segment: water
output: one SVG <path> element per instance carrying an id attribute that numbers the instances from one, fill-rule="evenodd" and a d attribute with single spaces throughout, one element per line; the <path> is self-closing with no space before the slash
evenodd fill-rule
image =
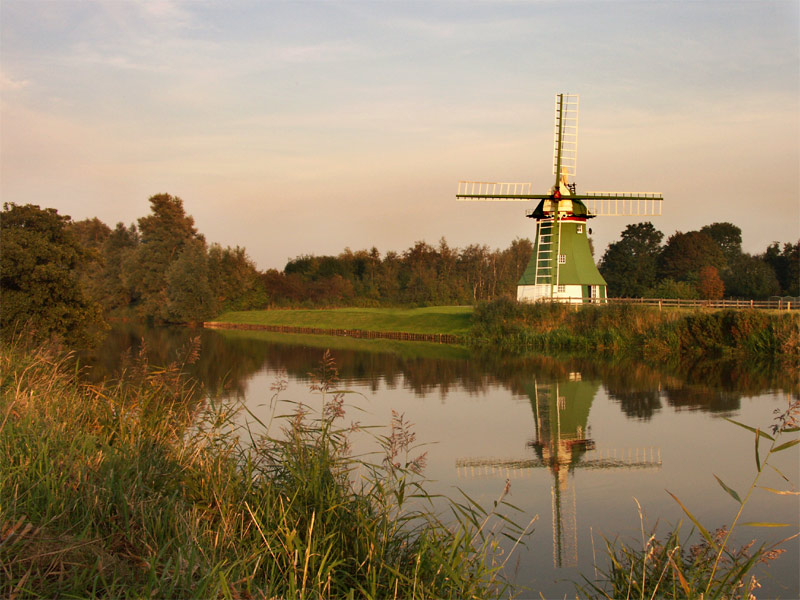
<path id="1" fill-rule="evenodd" d="M 523 511 L 513 517 L 520 523 L 539 515 L 525 548 L 519 547 L 507 565 L 513 580 L 532 589 L 522 597 L 575 597 L 574 582 L 594 578 L 594 564 L 604 564 L 604 537 L 641 545 L 642 527 L 637 501 L 643 511 L 645 538 L 658 521 L 662 535 L 681 519 L 687 533 L 692 525 L 667 490 L 676 495 L 709 530 L 731 523 L 739 506 L 714 479 L 715 474 L 744 496 L 755 473 L 753 435 L 722 418 L 726 417 L 766 430 L 797 390 L 796 375 L 727 364 L 692 364 L 662 372 L 638 363 L 613 364 L 580 359 L 473 357 L 464 349 L 447 346 L 249 332 L 118 327 L 94 359 L 96 378 L 115 370 L 124 350 L 135 356 L 143 338 L 152 364 L 165 365 L 176 359 L 189 337 L 201 336 L 201 359 L 190 369 L 210 389 L 242 401 L 264 422 L 271 413 L 272 385 L 285 376 L 289 387 L 280 397 L 317 406 L 321 400 L 308 392 L 309 376 L 328 347 L 336 360 L 342 387 L 359 393 L 346 395 L 350 407 L 346 419 L 366 424 L 389 425 L 393 412 L 403 414 L 427 453 L 426 491 L 460 497 L 459 489 L 488 508 L 510 481 L 509 501 Z M 759 597 L 800 597 L 799 545 L 796 539 L 784 546 L 788 551 L 759 575 Z M 800 505 L 797 496 L 779 496 L 757 489 L 741 520 L 793 523 L 796 532 Z M 735 546 L 754 540 L 773 542 L 792 533 L 792 528 L 739 528 L 734 535 Z M 799 446 L 775 455 L 775 465 L 796 485 L 800 477 Z M 763 474 L 760 485 L 785 489 L 787 484 L 772 470 Z M 356 452 L 372 449 L 367 435 L 355 438 Z"/>

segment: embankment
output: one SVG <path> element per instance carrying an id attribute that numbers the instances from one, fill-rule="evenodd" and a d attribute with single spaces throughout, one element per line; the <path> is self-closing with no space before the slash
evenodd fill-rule
<path id="1" fill-rule="evenodd" d="M 675 358 L 735 356 L 739 357 L 780 358 L 796 366 L 800 361 L 800 315 L 795 314 L 749 310 L 661 310 L 651 307 L 620 304 L 574 307 L 558 304 L 520 304 L 507 299 L 477 305 L 474 312 L 468 343 L 473 347 L 515 352 L 535 350 L 577 353 L 612 354 L 625 353 L 656 361 Z"/>
<path id="2" fill-rule="evenodd" d="M 515 353 L 534 351 L 611 355 L 624 353 L 656 361 L 678 357 L 739 357 L 780 358 L 794 365 L 800 364 L 800 315 L 794 313 L 761 311 L 746 309 L 660 309 L 656 307 L 619 304 L 575 307 L 559 304 L 521 304 L 506 298 L 469 307 L 432 307 L 412 309 L 361 309 L 248 311 L 226 313 L 214 321 L 206 323 L 206 327 L 237 329 L 259 329 L 273 332 L 335 335 L 369 339 L 387 339 L 468 345 L 472 348 Z"/>
<path id="3" fill-rule="evenodd" d="M 227 312 L 213 321 L 203 323 L 206 328 L 251 329 L 285 333 L 332 335 L 368 339 L 379 339 L 456 344 L 464 344 L 471 325 L 472 307 L 460 307 L 445 306 L 407 309 L 348 308 L 324 310 L 280 310 Z"/>

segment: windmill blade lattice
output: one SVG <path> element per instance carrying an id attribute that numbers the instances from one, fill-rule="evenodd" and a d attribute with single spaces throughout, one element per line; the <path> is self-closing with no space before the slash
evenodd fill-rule
<path id="1" fill-rule="evenodd" d="M 577 162 L 578 111 L 579 99 L 578 94 L 558 94 L 555 99 L 554 151 L 553 160 L 553 174 L 558 178 L 565 174 L 573 178 L 576 174 Z"/>

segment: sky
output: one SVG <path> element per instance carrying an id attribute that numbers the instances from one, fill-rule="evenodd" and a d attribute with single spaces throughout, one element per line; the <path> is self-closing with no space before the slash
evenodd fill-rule
<path id="1" fill-rule="evenodd" d="M 451 1 L 265 1 L 3 0 L 0 4 L 0 198 L 5 202 L 52 207 L 76 220 L 97 217 L 109 225 L 134 223 L 149 212 L 148 198 L 161 192 L 179 196 L 208 242 L 244 247 L 260 269 L 283 268 L 287 260 L 305 254 L 337 254 L 347 248 L 404 251 L 417 241 L 505 248 L 516 238 L 535 238 L 535 222 L 524 217 L 525 203 L 456 202 L 458 180 L 531 182 L 534 193 L 546 193 L 552 184 L 553 106 L 556 92 L 580 94 L 577 191 L 658 192 L 664 194 L 663 215 L 649 219 L 667 236 L 724 220 L 742 227 L 744 251 L 759 254 L 773 241 L 794 242 L 800 238 L 800 1 Z M 599 216 L 591 222 L 597 258 L 635 218 Z"/>

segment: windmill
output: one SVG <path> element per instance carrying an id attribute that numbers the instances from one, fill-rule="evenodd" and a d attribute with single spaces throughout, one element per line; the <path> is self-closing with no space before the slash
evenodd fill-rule
<path id="1" fill-rule="evenodd" d="M 578 119 L 578 94 L 557 94 L 555 104 L 555 132 L 553 162 L 554 185 L 548 194 L 531 194 L 531 184 L 469 181 L 460 181 L 456 198 L 467 201 L 521 201 L 540 200 L 535 209 L 526 211 L 526 216 L 537 221 L 537 230 L 532 257 L 517 286 L 517 300 L 531 302 L 546 300 L 565 302 L 605 302 L 607 297 L 605 281 L 597 269 L 592 256 L 587 235 L 587 220 L 599 216 L 661 216 L 662 195 L 654 193 L 622 193 L 600 192 L 577 193 L 575 182 L 569 180 L 576 175 Z"/>

